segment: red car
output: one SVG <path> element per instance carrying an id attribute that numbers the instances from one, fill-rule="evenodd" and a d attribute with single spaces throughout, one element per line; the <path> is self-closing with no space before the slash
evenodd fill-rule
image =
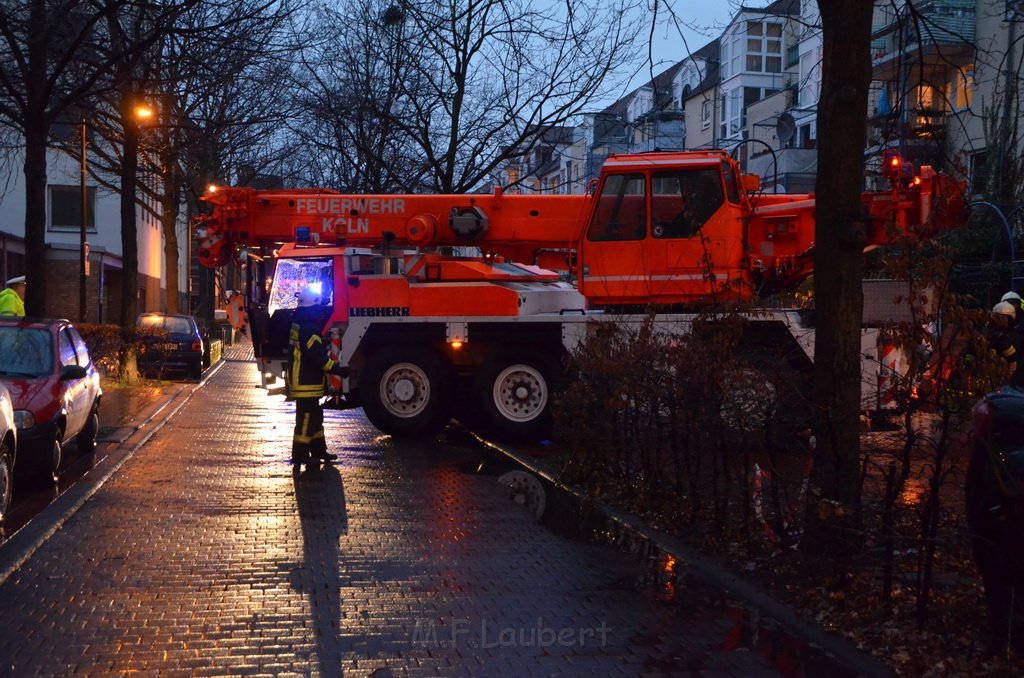
<path id="1" fill-rule="evenodd" d="M 60 468 L 64 445 L 75 441 L 81 453 L 88 454 L 95 449 L 99 425 L 98 413 L 102 395 L 100 379 L 84 341 L 70 321 L 24 318 L 0 318 L 0 382 L 10 391 L 18 437 L 18 467 L 35 469 L 40 477 L 56 483 Z"/>
<path id="2" fill-rule="evenodd" d="M 0 382 L 0 524 L 4 520 L 10 507 L 12 498 L 14 465 L 16 460 L 17 442 L 17 431 L 14 419 L 10 395 L 6 388 Z"/>

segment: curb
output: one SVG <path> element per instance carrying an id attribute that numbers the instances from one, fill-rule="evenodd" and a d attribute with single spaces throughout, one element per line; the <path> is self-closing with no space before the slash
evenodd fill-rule
<path id="1" fill-rule="evenodd" d="M 199 383 L 183 386 L 159 401 L 146 414 L 140 422 L 131 426 L 119 428 L 100 441 L 113 448 L 98 463 L 0 546 L 0 585 L 15 572 L 92 497 L 123 464 L 174 416 L 223 364 L 222 360 L 218 365 L 212 367 Z"/>
<path id="2" fill-rule="evenodd" d="M 543 463 L 489 441 L 467 430 L 469 435 L 486 448 L 503 456 L 506 460 L 539 477 L 543 483 L 567 495 L 582 508 L 591 509 L 635 540 L 646 542 L 686 563 L 693 574 L 703 581 L 719 588 L 776 621 L 792 635 L 818 648 L 863 676 L 884 678 L 893 675 L 892 669 L 875 657 L 859 649 L 849 640 L 837 634 L 831 633 L 803 619 L 795 610 L 773 598 L 767 593 L 746 581 L 728 567 L 690 548 L 679 538 L 646 526 L 640 518 L 588 498 L 579 488 L 565 484 Z"/>

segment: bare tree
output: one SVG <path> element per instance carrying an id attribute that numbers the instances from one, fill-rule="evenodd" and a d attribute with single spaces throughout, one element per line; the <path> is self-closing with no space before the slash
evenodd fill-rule
<path id="1" fill-rule="evenodd" d="M 289 110 L 283 90 L 289 80 L 287 65 L 296 49 L 282 30 L 291 13 L 288 3 L 252 0 L 200 3 L 184 12 L 138 65 L 136 74 L 125 79 L 136 84 L 135 100 L 147 103 L 156 112 L 152 122 L 139 129 L 128 126 L 119 115 L 108 115 L 118 107 L 117 97 L 108 98 L 97 110 L 97 129 L 113 143 L 94 146 L 94 179 L 115 191 L 121 188 L 107 177 L 120 176 L 131 161 L 122 152 L 127 142 L 135 145 L 146 166 L 153 169 L 152 180 L 139 182 L 136 204 L 161 220 L 167 276 L 167 309 L 173 313 L 179 311 L 179 232 L 183 205 L 193 214 L 198 207 L 198 197 L 209 183 L 223 181 L 237 175 L 259 173 L 282 154 L 273 139 Z M 131 319 L 134 312 L 127 310 L 124 317 Z M 213 300 L 207 300 L 211 317 Z"/>
<path id="2" fill-rule="evenodd" d="M 627 60 L 639 27 L 625 19 L 627 2 L 611 6 L 592 0 L 553 9 L 539 9 L 530 0 L 431 0 L 415 3 L 399 0 L 390 3 L 366 2 L 352 16 L 357 19 L 322 48 L 334 59 L 345 62 L 324 70 L 325 58 L 311 58 L 307 65 L 309 108 L 328 118 L 314 135 L 324 156 L 340 157 L 339 168 L 353 175 L 352 186 L 396 184 L 406 190 L 419 187 L 440 192 L 464 192 L 479 187 L 510 154 L 521 154 L 543 130 L 570 122 L 613 88 L 620 63 Z M 401 173 L 391 176 L 386 170 L 400 164 Z"/>
<path id="3" fill-rule="evenodd" d="M 47 161 L 46 152 L 52 126 L 89 95 L 110 85 L 110 77 L 118 64 L 131 63 L 150 47 L 162 31 L 192 0 L 155 4 L 124 0 L 99 0 L 90 4 L 70 0 L 31 0 L 27 2 L 3 2 L 0 6 L 0 122 L 19 131 L 24 137 L 24 165 L 26 201 L 25 229 L 28 288 L 26 292 L 26 309 L 29 314 L 44 315 L 46 298 L 45 253 Z M 109 49 L 108 22 L 121 15 L 137 14 L 145 4 L 150 19 L 138 35 Z"/>
<path id="4" fill-rule="evenodd" d="M 301 112 L 294 121 L 293 133 L 307 152 L 309 162 L 299 170 L 309 184 L 332 187 L 355 193 L 409 192 L 414 190 L 424 171 L 417 149 L 399 127 L 393 114 L 400 105 L 399 83 L 407 79 L 412 70 L 410 61 L 416 58 L 411 50 L 402 49 L 403 42 L 411 38 L 403 10 L 387 1 L 370 0 L 351 4 L 340 10 L 323 9 L 316 24 L 321 35 L 318 41 L 305 40 L 301 67 L 296 74 L 297 103 Z"/>

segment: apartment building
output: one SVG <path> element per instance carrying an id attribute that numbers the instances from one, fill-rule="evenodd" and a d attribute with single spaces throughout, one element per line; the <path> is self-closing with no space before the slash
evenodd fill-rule
<path id="1" fill-rule="evenodd" d="M 813 191 L 817 170 L 817 136 L 828 127 L 816 117 L 821 84 L 822 41 L 818 5 L 814 0 L 782 0 L 760 8 L 741 7 L 720 35 L 600 112 L 592 113 L 579 127 L 575 143 L 583 145 L 582 177 L 569 185 L 573 191 L 581 191 L 609 154 L 652 150 L 721 148 L 735 153 L 749 172 L 761 175 L 764 190 L 793 193 Z M 895 151 L 917 165 L 927 164 L 969 180 L 975 195 L 995 194 L 999 189 L 993 182 L 993 158 L 1016 157 L 1023 142 L 1016 130 L 1023 113 L 1017 91 L 1024 55 L 1024 13 L 1021 3 L 989 0 L 880 0 L 876 1 L 871 43 L 873 82 L 867 111 L 868 131 L 865 155 L 868 167 L 867 188 L 874 188 L 872 175 L 887 151 Z"/>
<path id="2" fill-rule="evenodd" d="M 45 312 L 47 316 L 79 319 L 82 197 L 80 164 L 77 160 L 57 150 L 49 150 L 47 161 L 46 220 L 46 283 L 48 292 Z M 120 194 L 101 185 L 90 175 L 86 183 L 86 238 L 88 243 L 85 322 L 117 322 L 120 311 L 123 262 L 121 238 Z M 25 190 L 21 152 L 10 152 L 0 169 L 0 281 L 25 273 Z M 159 206 L 151 203 L 148 209 L 137 205 L 136 214 L 139 277 L 137 307 L 141 311 L 166 309 L 166 271 L 165 242 L 158 216 Z M 179 237 L 180 259 L 179 281 L 186 281 L 187 224 L 182 223 Z M 155 174 L 141 170 L 139 182 L 156 180 Z"/>
<path id="3" fill-rule="evenodd" d="M 929 164 L 947 172 L 969 174 L 976 165 L 979 170 L 990 142 L 985 140 L 985 111 L 1001 114 L 1010 112 L 1000 109 L 1004 82 L 1017 21 L 1004 21 L 1003 8 L 1007 3 L 984 0 L 915 0 L 912 6 L 905 2 L 877 2 L 872 37 L 873 85 L 868 114 L 869 128 L 866 157 L 875 163 L 890 149 L 916 164 Z"/>

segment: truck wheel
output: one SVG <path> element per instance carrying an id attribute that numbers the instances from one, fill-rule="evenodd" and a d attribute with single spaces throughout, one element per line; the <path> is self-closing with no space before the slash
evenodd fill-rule
<path id="1" fill-rule="evenodd" d="M 2 524 L 10 508 L 13 490 L 13 459 L 12 452 L 6 442 L 0 442 L 0 524 Z"/>
<path id="2" fill-rule="evenodd" d="M 738 354 L 733 365 L 723 373 L 719 385 L 721 399 L 718 413 L 727 429 L 746 434 L 763 431 L 779 442 L 786 440 L 794 433 L 804 430 L 810 425 L 812 413 L 808 398 L 809 374 L 790 366 L 783 357 L 754 351 Z"/>
<path id="3" fill-rule="evenodd" d="M 556 372 L 555 362 L 545 355 L 528 355 L 523 352 L 508 352 L 498 354 L 487 360 L 474 377 L 473 395 L 478 417 L 485 432 L 503 440 L 516 441 L 538 440 L 548 433 L 551 418 L 552 380 Z"/>
<path id="4" fill-rule="evenodd" d="M 441 431 L 451 418 L 453 382 L 448 366 L 442 357 L 433 351 L 422 347 L 395 346 L 384 348 L 371 356 L 359 380 L 360 395 L 364 411 L 372 424 L 381 431 L 396 437 L 430 437 Z"/>

